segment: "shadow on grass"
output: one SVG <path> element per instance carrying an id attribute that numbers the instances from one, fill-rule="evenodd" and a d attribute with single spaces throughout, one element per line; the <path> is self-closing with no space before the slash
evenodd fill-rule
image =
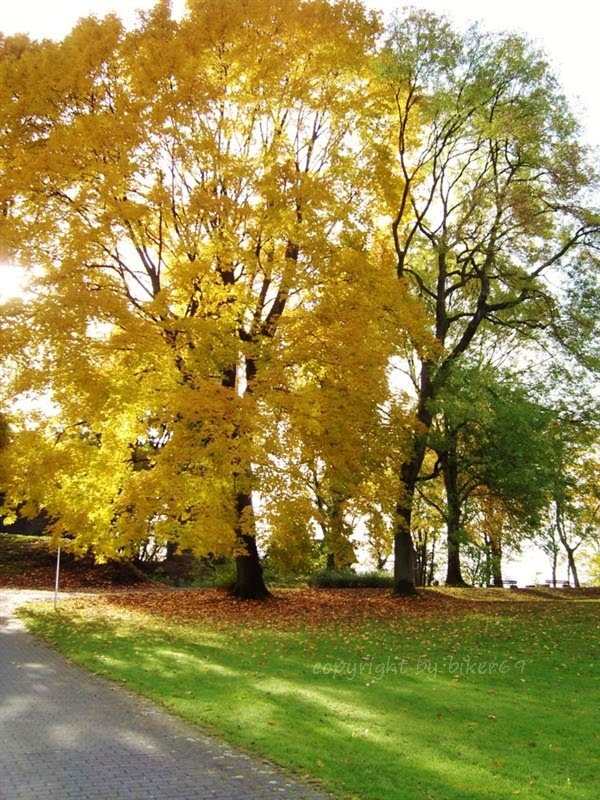
<path id="1" fill-rule="evenodd" d="M 32 627 L 58 643 L 62 651 L 97 672 L 108 675 L 247 750 L 267 756 L 302 775 L 317 778 L 333 791 L 370 800 L 488 800 L 515 795 L 536 800 L 567 796 L 581 800 L 598 800 L 595 787 L 598 738 L 589 710 L 597 684 L 587 650 L 593 611 L 583 608 L 570 615 L 541 614 L 529 621 L 526 613 L 513 617 L 430 621 L 419 638 L 411 626 L 402 637 L 402 626 L 375 626 L 369 650 L 365 654 L 364 641 L 346 631 L 293 631 L 228 627 L 214 631 L 204 625 L 146 624 L 138 629 L 135 616 L 86 619 L 76 613 L 29 615 Z M 562 648 L 558 636 L 569 644 Z"/>

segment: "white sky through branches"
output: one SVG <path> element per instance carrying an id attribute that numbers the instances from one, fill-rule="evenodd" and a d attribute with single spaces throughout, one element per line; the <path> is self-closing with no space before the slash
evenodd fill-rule
<path id="1" fill-rule="evenodd" d="M 549 3 L 542 0 L 505 0 L 501 3 L 483 3 L 479 0 L 417 0 L 413 5 L 452 16 L 461 26 L 480 19 L 487 28 L 494 30 L 513 30 L 524 32 L 546 51 L 585 127 L 587 140 L 593 145 L 600 146 L 600 93 L 598 89 L 598 36 L 600 13 L 589 0 L 572 0 L 568 3 Z M 94 14 L 100 16 L 113 11 L 127 21 L 134 20 L 136 8 L 149 9 L 155 0 L 60 0 L 54 4 L 43 0 L 18 0 L 18 2 L 5 2 L 0 5 L 0 29 L 5 35 L 23 31 L 36 38 L 62 38 L 72 27 L 79 17 Z M 388 13 L 404 5 L 393 0 L 366 0 L 368 6 Z M 184 0 L 173 0 L 173 7 L 176 13 L 184 7 Z"/>
<path id="2" fill-rule="evenodd" d="M 526 34 L 547 53 L 584 128 L 586 140 L 593 146 L 600 148 L 600 92 L 598 88 L 598 35 L 600 14 L 588 0 L 572 0 L 568 3 L 549 4 L 540 0 L 505 0 L 500 4 L 470 0 L 417 0 L 413 5 L 451 16 L 461 27 L 479 19 L 490 30 L 516 30 Z M 36 38 L 63 38 L 80 17 L 94 14 L 100 17 L 114 11 L 127 22 L 135 21 L 136 9 L 150 9 L 156 0 L 60 0 L 56 3 L 49 3 L 45 0 L 21 0 L 0 4 L 0 30 L 6 35 L 22 32 Z M 0 281 L 0 300 L 19 293 L 23 271 L 3 265 Z M 366 0 L 367 5 L 389 14 L 403 5 L 392 0 Z M 185 0 L 171 0 L 176 15 L 184 8 Z"/>

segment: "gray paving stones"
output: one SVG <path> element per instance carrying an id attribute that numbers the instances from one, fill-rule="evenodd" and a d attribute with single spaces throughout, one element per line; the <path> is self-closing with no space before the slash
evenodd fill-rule
<path id="1" fill-rule="evenodd" d="M 152 704 L 68 662 L 57 653 L 28 634 L 12 615 L 12 608 L 23 598 L 34 598 L 45 593 L 19 593 L 13 590 L 0 594 L 0 800 L 275 800 L 325 800 L 324 794 L 291 780 L 270 765 L 256 761 L 167 714 Z"/>

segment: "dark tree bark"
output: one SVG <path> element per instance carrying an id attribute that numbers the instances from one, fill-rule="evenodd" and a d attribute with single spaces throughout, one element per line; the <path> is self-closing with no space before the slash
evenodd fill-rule
<path id="1" fill-rule="evenodd" d="M 462 575 L 460 560 L 460 543 L 456 530 L 451 530 L 449 526 L 447 538 L 447 572 L 445 584 L 448 586 L 460 587 L 464 587 L 468 585 Z"/>
<path id="2" fill-rule="evenodd" d="M 166 544 L 166 559 L 169 560 L 173 558 L 177 552 L 178 546 L 177 542 L 168 541 Z"/>
<path id="3" fill-rule="evenodd" d="M 575 548 L 565 546 L 567 557 L 569 571 L 573 584 L 574 588 L 580 588 L 580 582 L 578 576 L 575 560 Z"/>
<path id="4" fill-rule="evenodd" d="M 427 553 L 427 535 L 426 533 L 422 535 L 417 535 L 417 540 L 415 546 L 415 581 L 417 586 L 425 586 L 427 582 L 427 572 L 428 568 Z"/>
<path id="5" fill-rule="evenodd" d="M 427 586 L 431 585 L 434 579 L 436 542 L 434 534 L 427 527 L 422 530 L 417 530 L 413 538 L 415 549 L 415 580 L 417 586 Z"/>
<path id="6" fill-rule="evenodd" d="M 349 537 L 352 532 L 345 521 L 344 512 L 344 505 L 347 498 L 340 495 L 334 491 L 327 499 L 321 495 L 317 486 L 317 506 L 323 515 L 323 520 L 320 525 L 323 535 L 323 546 L 326 557 L 326 567 L 327 571 L 350 569 L 355 559 L 355 553 Z"/>
<path id="7" fill-rule="evenodd" d="M 446 585 L 462 587 L 468 585 L 462 576 L 460 558 L 461 510 L 461 501 L 458 476 L 459 472 L 456 442 L 451 439 L 446 450 L 441 454 L 440 458 L 445 488 L 447 507 L 446 515 L 447 537 L 447 566 Z"/>
<path id="8" fill-rule="evenodd" d="M 503 588 L 504 586 L 502 571 L 502 543 L 495 537 L 491 535 L 489 544 L 491 556 L 491 575 L 493 587 L 499 588 Z"/>
<path id="9" fill-rule="evenodd" d="M 248 600 L 262 600 L 271 596 L 264 582 L 263 573 L 254 532 L 255 522 L 251 488 L 252 482 L 251 468 L 240 465 L 240 469 L 234 477 L 234 484 L 241 480 L 241 488 L 236 491 L 236 515 L 235 534 L 238 541 L 246 551 L 236 556 L 236 581 L 230 591 L 231 596 Z M 222 378 L 222 386 L 236 391 L 237 367 L 233 366 L 229 369 L 224 371 Z M 247 362 L 244 368 L 249 392 L 251 385 L 251 380 L 255 374 L 254 362 Z M 233 438 L 237 437 L 237 429 L 233 434 Z"/>
<path id="10" fill-rule="evenodd" d="M 415 553 L 410 530 L 403 531 L 399 530 L 395 534 L 395 556 L 394 579 L 394 587 L 393 594 L 401 596 L 408 596 L 417 594 L 415 579 L 415 572 L 414 568 L 415 560 Z"/>
<path id="11" fill-rule="evenodd" d="M 435 568 L 435 562 L 436 544 L 435 539 L 432 542 L 431 552 L 430 553 L 429 570 L 427 580 L 427 585 L 432 585 L 434 580 Z"/>
<path id="12" fill-rule="evenodd" d="M 575 560 L 575 552 L 581 543 L 581 541 L 575 546 L 570 545 L 565 523 L 565 517 L 562 503 L 555 499 L 556 521 L 556 529 L 561 543 L 567 556 L 568 568 L 569 575 L 572 576 L 573 586 L 580 589 L 580 585 Z M 556 587 L 556 570 L 554 570 L 553 580 Z"/>
<path id="13" fill-rule="evenodd" d="M 253 515 L 251 494 L 247 492 L 237 492 L 237 502 L 238 522 L 236 526 L 236 535 L 238 539 L 246 548 L 246 553 L 236 556 L 236 582 L 230 591 L 230 595 L 241 599 L 254 600 L 263 600 L 271 596 L 264 582 L 262 567 L 259 556 L 255 536 L 244 531 L 242 525 L 244 516 Z"/>
<path id="14" fill-rule="evenodd" d="M 402 490 L 396 506 L 396 518 L 394 530 L 394 595 L 407 596 L 416 594 L 415 573 L 415 552 L 412 536 L 412 513 L 417 484 L 425 456 L 429 434 L 433 418 L 430 408 L 430 401 L 434 396 L 434 387 L 430 376 L 433 365 L 429 362 L 423 362 L 420 379 L 420 394 L 416 417 L 420 432 L 415 438 L 412 454 L 401 466 L 400 475 Z"/>
<path id="15" fill-rule="evenodd" d="M 241 478 L 244 489 L 238 489 L 236 496 L 237 519 L 235 532 L 238 540 L 245 548 L 246 553 L 236 556 L 236 581 L 230 592 L 231 596 L 251 600 L 262 600 L 269 597 L 270 593 L 265 584 L 254 529 L 254 513 L 251 488 L 253 483 L 250 465 L 240 465 L 240 470 L 234 477 L 236 481 Z M 260 348 L 260 342 L 273 338 L 289 297 L 289 288 L 284 276 L 267 312 L 267 297 L 272 278 L 265 275 L 259 297 L 259 301 L 254 311 L 252 322 L 247 330 L 242 324 L 238 330 L 240 342 L 251 343 Z M 246 356 L 243 360 L 243 365 L 232 365 L 222 373 L 222 385 L 236 392 L 238 372 L 246 384 L 245 394 L 251 395 L 258 368 L 256 358 Z M 290 265 L 295 264 L 299 256 L 299 246 L 288 240 L 285 257 Z M 235 285 L 236 280 L 233 268 L 220 271 L 225 286 Z M 302 220 L 299 206 L 297 212 L 298 222 Z M 233 438 L 238 434 L 234 431 Z"/>
<path id="16" fill-rule="evenodd" d="M 401 596 L 407 596 L 416 594 L 415 570 L 416 557 L 411 530 L 412 510 L 418 475 L 421 467 L 424 455 L 424 450 L 422 454 L 415 454 L 411 460 L 401 467 L 401 476 L 404 489 L 396 508 L 396 521 L 394 533 L 394 585 L 393 594 Z"/>
<path id="17" fill-rule="evenodd" d="M 551 580 L 553 588 L 556 588 L 557 584 L 557 577 L 558 557 L 558 553 L 556 550 L 552 552 L 552 576 Z"/>

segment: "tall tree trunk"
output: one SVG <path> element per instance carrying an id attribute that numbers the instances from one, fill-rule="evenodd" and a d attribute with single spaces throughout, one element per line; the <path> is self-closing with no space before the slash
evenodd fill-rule
<path id="1" fill-rule="evenodd" d="M 455 440 L 450 440 L 446 451 L 441 456 L 441 463 L 446 495 L 447 511 L 446 519 L 447 531 L 447 567 L 446 586 L 467 586 L 462 574 L 460 560 L 461 516 L 461 503 L 458 476 L 458 460 Z"/>
<path id="2" fill-rule="evenodd" d="M 264 582 L 263 573 L 258 552 L 255 535 L 247 532 L 249 517 L 252 522 L 251 527 L 253 527 L 254 520 L 251 493 L 240 491 L 236 495 L 237 513 L 236 535 L 239 541 L 244 545 L 246 552 L 236 556 L 236 581 L 230 592 L 231 596 L 243 599 L 254 600 L 262 600 L 267 598 L 271 595 Z"/>
<path id="3" fill-rule="evenodd" d="M 427 584 L 428 586 L 432 585 L 434 578 L 435 565 L 435 561 L 436 541 L 434 536 L 432 541 L 432 545 L 430 554 L 429 565 L 429 570 L 427 580 Z"/>
<path id="4" fill-rule="evenodd" d="M 416 595 L 415 574 L 415 551 L 412 538 L 411 527 L 412 511 L 417 479 L 424 457 L 415 455 L 410 461 L 401 466 L 401 477 L 403 485 L 403 491 L 396 507 L 396 519 L 394 531 L 394 594 L 402 596 Z"/>
<path id="5" fill-rule="evenodd" d="M 178 548 L 177 542 L 168 541 L 166 544 L 166 560 L 172 559 L 176 552 Z"/>
<path id="6" fill-rule="evenodd" d="M 492 585 L 497 588 L 503 588 L 504 585 L 502 571 L 502 543 L 495 536 L 491 536 L 490 539 L 491 565 Z"/>
<path id="7" fill-rule="evenodd" d="M 410 530 L 397 529 L 394 536 L 395 559 L 394 570 L 394 594 L 401 596 L 407 596 L 417 594 L 414 571 L 415 555 Z"/>
<path id="8" fill-rule="evenodd" d="M 236 500 L 236 515 L 235 532 L 236 538 L 246 552 L 236 555 L 236 581 L 230 592 L 231 596 L 249 600 L 263 600 L 270 596 L 264 581 L 255 535 L 255 520 L 252 499 L 252 473 L 249 465 L 240 466 L 239 472 L 234 475 L 234 485 L 238 483 L 235 496 Z M 237 390 L 237 381 L 238 367 L 234 365 L 223 372 L 222 385 L 235 393 Z M 247 391 L 250 391 L 251 381 L 255 374 L 254 363 L 247 362 L 243 370 L 243 377 L 247 382 Z M 234 440 L 237 435 L 237 429 L 233 434 Z"/>
<path id="9" fill-rule="evenodd" d="M 415 552 L 412 537 L 412 513 L 417 483 L 424 459 L 433 417 L 429 404 L 435 394 L 431 376 L 434 364 L 423 361 L 420 379 L 419 401 L 416 416 L 416 431 L 414 435 L 413 447 L 410 457 L 402 463 L 400 470 L 401 489 L 396 508 L 396 516 L 394 528 L 394 595 L 407 596 L 416 594 L 415 575 Z"/>
<path id="10" fill-rule="evenodd" d="M 320 508 L 325 514 L 325 523 L 321 526 L 323 530 L 327 570 L 343 570 L 351 568 L 355 558 L 355 552 L 349 537 L 351 532 L 345 520 L 345 503 L 347 498 L 341 496 L 333 490 L 328 501 L 322 502 Z"/>
<path id="11" fill-rule="evenodd" d="M 490 539 L 487 533 L 484 533 L 484 552 L 485 556 L 484 565 L 483 584 L 487 587 L 491 586 L 492 563 L 491 548 L 491 544 Z"/>
<path id="12" fill-rule="evenodd" d="M 427 534 L 425 531 L 423 534 L 419 534 L 415 548 L 415 581 L 417 586 L 422 586 L 426 585 L 427 577 Z"/>
<path id="13" fill-rule="evenodd" d="M 580 584 L 575 561 L 575 552 L 578 546 L 572 547 L 569 543 L 565 524 L 564 513 L 561 503 L 555 499 L 556 515 L 556 527 L 560 541 L 562 544 L 567 556 L 568 566 L 569 570 L 573 577 L 573 584 L 575 588 L 580 588 Z"/>
<path id="14" fill-rule="evenodd" d="M 446 586 L 463 587 L 468 585 L 462 575 L 460 560 L 460 542 L 457 529 L 453 527 L 448 526 L 447 541 L 447 573 L 445 582 Z"/>
<path id="15" fill-rule="evenodd" d="M 565 549 L 567 554 L 568 565 L 570 573 L 572 577 L 573 586 L 576 588 L 580 588 L 580 582 L 578 576 L 575 560 L 575 548 L 570 547 L 567 545 L 565 545 Z"/>

